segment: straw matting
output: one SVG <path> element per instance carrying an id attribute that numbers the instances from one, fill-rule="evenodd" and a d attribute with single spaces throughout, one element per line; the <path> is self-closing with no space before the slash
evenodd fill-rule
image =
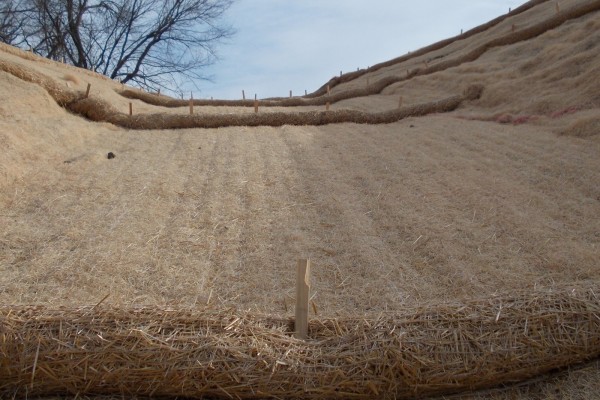
<path id="1" fill-rule="evenodd" d="M 507 17 L 519 14 L 547 1 L 548 0 L 537 0 L 529 2 L 513 12 L 482 25 L 455 38 L 448 39 L 423 48 L 418 51 L 374 66 L 369 69 L 350 73 L 343 76 L 334 78 L 314 93 L 301 97 L 264 99 L 258 102 L 261 107 L 279 106 L 284 107 L 311 106 L 321 106 L 327 103 L 331 104 L 344 100 L 378 94 L 391 85 L 411 79 L 417 76 L 427 75 L 446 70 L 476 60 L 488 51 L 494 48 L 513 44 L 534 38 L 552 29 L 556 28 L 569 20 L 579 18 L 589 13 L 600 10 L 600 0 L 572 7 L 528 28 L 524 28 L 490 40 L 465 54 L 454 58 L 439 62 L 433 65 L 409 70 L 405 76 L 387 76 L 371 84 L 367 87 L 341 91 L 327 95 L 327 86 L 333 87 L 358 78 L 368 72 L 373 72 L 379 69 L 404 62 L 410 59 L 447 46 L 458 40 L 462 40 L 486 30 L 503 21 Z M 124 97 L 141 100 L 153 105 L 168 107 L 184 107 L 189 104 L 189 100 L 174 99 L 166 96 L 159 96 L 136 90 L 127 89 L 120 92 Z M 254 107 L 254 100 L 207 100 L 197 99 L 192 102 L 198 106 L 237 106 Z"/>
<path id="2" fill-rule="evenodd" d="M 408 117 L 453 111 L 464 101 L 474 100 L 480 97 L 484 89 L 482 85 L 472 85 L 466 88 L 463 94 L 436 101 L 385 111 L 372 113 L 353 110 L 263 113 L 251 114 L 241 114 L 179 115 L 162 113 L 130 115 L 120 112 L 103 99 L 94 97 L 85 97 L 84 93 L 62 87 L 44 75 L 4 60 L 0 60 L 0 69 L 26 81 L 40 85 L 61 105 L 71 111 L 94 121 L 111 123 L 115 125 L 131 129 L 169 129 L 192 128 L 214 128 L 230 126 L 271 126 L 294 125 L 321 125 L 346 122 L 366 124 L 374 124 L 391 123 Z"/>
<path id="3" fill-rule="evenodd" d="M 309 340 L 303 341 L 292 337 L 292 321 L 230 310 L 183 310 L 148 308 L 85 307 L 72 309 L 54 309 L 43 307 L 4 306 L 0 310 L 0 396 L 13 396 L 63 394 L 103 394 L 235 398 L 346 398 L 365 399 L 374 397 L 397 398 L 458 392 L 527 379 L 539 374 L 597 357 L 600 353 L 600 303 L 593 289 L 540 291 L 467 302 L 410 309 L 401 315 L 383 315 L 360 318 L 310 320 Z"/>
<path id="4" fill-rule="evenodd" d="M 508 18 L 518 15 L 532 8 L 550 0 L 531 0 L 507 13 L 486 23 L 480 25 L 452 38 L 442 40 L 399 57 L 383 62 L 374 65 L 368 68 L 357 71 L 353 71 L 333 78 L 314 92 L 304 97 L 316 97 L 325 95 L 327 92 L 327 86 L 331 89 L 338 85 L 358 78 L 368 73 L 371 73 L 387 67 L 405 62 L 411 59 L 419 57 L 428 53 L 445 47 L 459 40 L 463 40 L 494 27 Z"/>

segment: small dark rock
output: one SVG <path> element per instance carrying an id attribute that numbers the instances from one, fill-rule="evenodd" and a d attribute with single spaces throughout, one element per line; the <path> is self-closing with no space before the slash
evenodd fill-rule
<path id="1" fill-rule="evenodd" d="M 114 153 L 113 152 L 109 152 L 107 155 L 108 160 L 109 159 L 112 159 L 116 157 Z"/>
<path id="2" fill-rule="evenodd" d="M 413 128 L 416 126 L 412 124 L 408 127 Z"/>

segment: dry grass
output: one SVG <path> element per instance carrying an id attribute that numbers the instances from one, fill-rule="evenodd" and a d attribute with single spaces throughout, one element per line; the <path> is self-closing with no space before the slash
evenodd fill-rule
<path id="1" fill-rule="evenodd" d="M 330 97 L 341 96 L 328 114 L 306 103 L 323 99 L 294 99 L 297 109 L 282 112 L 280 100 L 269 100 L 257 115 L 246 105 L 199 105 L 190 119 L 187 108 L 166 108 L 117 95 L 124 88 L 87 71 L 73 69 L 0 45 L 0 91 L 11 94 L 10 100 L 0 103 L 0 302 L 11 305 L 2 310 L 25 310 L 29 304 L 49 303 L 53 306 L 22 312 L 45 323 L 23 322 L 20 332 L 30 332 L 21 372 L 11 369 L 31 385 L 32 361 L 48 362 L 46 350 L 63 358 L 65 346 L 36 339 L 35 329 L 79 316 L 88 328 L 121 320 L 123 331 L 114 331 L 116 342 L 140 339 L 139 345 L 173 349 L 143 335 L 159 333 L 158 318 L 179 314 L 194 333 L 206 334 L 190 318 L 206 318 L 210 321 L 241 317 L 228 333 L 216 334 L 209 343 L 220 343 L 215 355 L 252 362 L 248 354 L 266 343 L 280 356 L 281 344 L 301 372 L 268 389 L 279 394 L 287 386 L 328 376 L 342 390 L 345 387 L 364 396 L 401 392 L 411 387 L 429 395 L 510 381 L 590 357 L 569 346 L 598 334 L 588 311 L 598 308 L 597 301 L 579 291 L 574 298 L 559 288 L 595 288 L 600 280 L 600 143 L 597 108 L 600 106 L 599 11 L 563 21 L 556 18 L 553 2 L 543 2 L 469 37 L 337 85 Z M 478 398 L 551 397 L 557 391 L 565 396 L 588 398 L 598 393 L 598 364 L 509 390 L 470 395 Z M 313 264 L 313 343 L 301 345 L 289 337 L 295 258 L 311 257 Z M 550 317 L 539 317 L 542 347 L 528 346 L 518 353 L 506 341 L 530 340 L 523 322 L 518 322 L 518 311 Z M 386 358 L 380 347 L 398 349 L 390 327 L 402 325 L 415 346 Z M 346 364 L 328 352 L 349 351 L 371 360 L 367 348 L 379 357 L 366 372 L 362 363 Z M 363 380 L 337 381 L 317 368 L 361 364 L 350 376 Z M 494 329 L 498 304 L 513 301 L 515 314 L 503 314 L 492 334 L 472 336 L 474 329 Z M 91 99 L 82 100 L 84 87 L 68 89 L 64 76 L 70 74 L 92 84 Z M 561 14 L 597 6 L 597 1 L 561 0 Z M 109 123 L 93 123 L 65 110 L 79 110 L 128 127 L 153 129 L 130 131 Z M 455 95 L 472 84 L 486 88 L 479 99 Z M 472 120 L 506 115 L 524 125 L 498 124 Z M 146 393 L 160 385 L 120 387 L 124 393 Z M 403 378 L 385 367 L 397 361 L 411 372 Z M 307 354 L 327 356 L 319 367 L 304 363 Z M 424 112 L 458 110 L 449 114 L 397 120 Z M 345 96 L 366 96 L 366 76 L 380 94 L 341 100 Z M 480 318 L 456 320 L 463 304 Z M 476 349 L 498 342 L 502 350 L 491 355 Z M 504 353 L 511 372 L 492 368 Z M 572 320 L 557 321 L 557 308 L 569 309 Z M 100 339 L 87 329 L 81 339 L 100 346 Z M 109 294 L 96 314 L 79 304 L 94 304 Z M 474 51 L 495 43 L 474 61 L 464 63 Z M 431 326 L 407 319 L 416 315 L 431 317 Z M 41 363 L 36 366 L 36 377 L 50 385 Z M 62 381 L 73 394 L 77 373 Z M 293 368 L 276 362 L 281 357 L 266 360 L 289 374 Z M 486 371 L 471 366 L 485 353 Z M 132 101 L 135 115 L 132 118 L 122 114 Z M 85 358 L 75 339 L 65 342 Z M 436 354 L 447 356 L 439 365 L 428 359 Z M 246 125 L 197 130 L 193 126 Z M 458 386 L 446 387 L 451 370 Z M 186 130 L 156 130 L 157 127 L 191 127 Z M 110 378 L 132 379 L 145 371 Z M 234 384 L 239 390 L 248 390 L 247 380 Z M 535 360 L 539 369 L 517 366 Z M 96 393 L 110 391 L 94 380 Z M 218 374 L 217 379 L 235 380 L 234 375 Z M 468 346 L 465 358 L 455 347 Z M 107 151 L 117 153 L 117 159 L 106 159 Z M 465 342 L 462 331 L 477 339 Z M 261 340 L 251 339 L 245 332 L 254 332 Z M 486 379 L 474 381 L 473 370 Z M 459 336 L 440 336 L 444 329 Z M 186 390 L 201 390 L 184 382 Z M 398 95 L 405 106 L 398 111 Z"/>
<path id="2" fill-rule="evenodd" d="M 366 69 L 354 72 L 346 73 L 339 77 L 334 77 L 314 92 L 305 97 L 309 98 L 323 96 L 327 94 L 327 87 L 334 89 L 337 85 L 355 80 L 366 74 L 374 72 L 384 68 L 404 63 L 407 61 L 418 58 L 448 46 L 457 41 L 467 39 L 479 33 L 484 32 L 504 21 L 508 18 L 518 15 L 538 5 L 548 1 L 549 0 L 534 0 L 528 2 L 506 14 L 501 16 L 452 38 L 440 41 L 403 56 L 374 65 Z"/>
<path id="3" fill-rule="evenodd" d="M 77 75 L 70 73 L 64 75 L 64 80 L 68 82 L 75 83 L 73 84 L 79 85 L 80 83 L 80 81 Z"/>
<path id="4" fill-rule="evenodd" d="M 225 310 L 197 309 L 193 310 L 146 308 L 119 309 L 100 306 L 69 309 L 55 309 L 43 307 L 4 307 L 0 309 L 0 321 L 3 327 L 0 354 L 8 362 L 0 363 L 0 394 L 7 396 L 28 396 L 54 394 L 125 394 L 129 395 L 237 398 L 275 397 L 280 398 L 403 398 L 478 389 L 527 378 L 597 357 L 600 353 L 600 302 L 593 289 L 578 288 L 551 292 L 540 291 L 463 303 L 425 306 L 405 311 L 402 315 L 382 315 L 375 317 L 310 320 L 308 341 L 293 339 L 292 321 Z"/>
<path id="5" fill-rule="evenodd" d="M 465 89 L 463 94 L 438 101 L 392 110 L 375 113 L 368 113 L 351 110 L 293 113 L 227 114 L 205 115 L 145 114 L 132 116 L 120 112 L 102 99 L 97 97 L 90 97 L 86 98 L 82 92 L 62 90 L 53 80 L 32 70 L 28 70 L 8 61 L 0 60 L 0 69 L 26 81 L 38 84 L 46 89 L 50 95 L 54 97 L 57 103 L 64 105 L 68 109 L 93 121 L 102 122 L 109 122 L 115 125 L 132 129 L 171 129 L 194 128 L 215 128 L 231 126 L 271 126 L 294 125 L 322 125 L 348 122 L 364 124 L 374 124 L 389 123 L 413 116 L 421 116 L 433 113 L 449 112 L 455 109 L 464 101 L 474 100 L 478 99 L 483 91 L 483 87 L 479 85 L 472 85 Z"/>
<path id="6" fill-rule="evenodd" d="M 468 84 L 477 83 L 482 84 L 487 88 L 480 101 L 469 106 L 469 111 L 478 110 L 480 114 L 492 115 L 504 113 L 514 115 L 547 114 L 574 107 L 581 110 L 600 106 L 600 81 L 597 77 L 599 73 L 600 53 L 598 46 L 600 42 L 598 18 L 599 12 L 594 11 L 576 20 L 569 21 L 534 38 L 507 46 L 491 47 L 476 60 L 427 75 L 418 75 L 409 80 L 398 82 L 384 89 L 379 97 L 389 99 L 387 104 L 393 104 L 393 95 L 402 96 L 407 104 L 427 98 L 440 98 Z M 438 62 L 457 59 L 468 53 L 487 46 L 507 34 L 500 24 L 495 35 L 490 32 L 472 37 L 473 42 L 462 40 L 432 54 L 440 60 L 430 63 L 430 68 L 435 68 Z M 400 76 L 422 66 L 415 60 L 388 67 L 370 75 L 371 83 L 386 76 Z M 524 28 L 543 26 L 543 9 L 540 13 L 536 8 L 525 14 L 522 24 Z M 366 77 L 340 85 L 337 90 L 341 92 L 364 86 Z M 365 100 L 344 101 L 338 105 L 345 107 L 357 107 L 361 104 L 368 104 Z M 551 6 L 549 13 L 554 14 Z"/>
<path id="7" fill-rule="evenodd" d="M 596 115 L 594 116 L 586 117 L 573 122 L 567 127 L 559 132 L 560 134 L 584 138 L 591 137 L 596 135 L 600 135 L 600 115 Z"/>
<path id="8" fill-rule="evenodd" d="M 548 0 L 529 1 L 530 2 L 508 14 L 465 33 L 461 36 L 443 41 L 424 48 L 414 53 L 374 66 L 367 70 L 350 73 L 345 76 L 335 78 L 311 95 L 303 97 L 269 99 L 260 101 L 261 108 L 273 106 L 290 107 L 324 105 L 358 97 L 368 96 L 380 93 L 386 88 L 399 82 L 406 81 L 418 76 L 429 75 L 475 61 L 491 49 L 508 46 L 534 38 L 560 26 L 566 22 L 600 10 L 600 1 L 592 1 L 576 5 L 551 17 L 545 19 L 538 23 L 501 36 L 497 36 L 470 50 L 453 57 L 444 56 L 432 66 L 425 62 L 425 67 L 421 67 L 408 69 L 406 74 L 385 77 L 363 87 L 341 90 L 327 95 L 327 85 L 333 87 L 345 82 L 351 82 L 369 72 L 377 71 L 383 68 L 398 65 L 447 46 L 460 39 L 465 39 L 491 28 L 510 16 L 518 15 Z M 124 90 L 119 93 L 128 98 L 139 99 L 151 104 L 166 107 L 185 107 L 190 101 L 169 98 L 164 96 L 158 96 L 137 90 Z M 199 106 L 206 105 L 253 107 L 253 100 L 194 100 L 194 104 Z"/>
<path id="9" fill-rule="evenodd" d="M 69 109 L 94 121 L 108 122 L 131 129 L 170 129 L 193 128 L 215 128 L 233 126 L 272 126 L 295 125 L 311 125 L 316 126 L 337 123 L 376 124 L 392 123 L 409 117 L 422 116 L 429 114 L 448 112 L 456 109 L 462 102 L 479 98 L 484 89 L 480 86 L 471 86 L 465 90 L 464 95 L 453 96 L 449 98 L 428 103 L 374 113 L 349 110 L 298 112 L 278 112 L 251 114 L 184 115 L 164 114 L 148 114 L 129 116 L 114 109 L 109 105 L 97 99 L 83 99 L 69 104 Z"/>

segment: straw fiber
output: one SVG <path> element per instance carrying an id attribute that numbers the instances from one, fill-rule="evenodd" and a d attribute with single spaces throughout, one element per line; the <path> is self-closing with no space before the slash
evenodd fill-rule
<path id="1" fill-rule="evenodd" d="M 119 112 L 101 100 L 90 98 L 71 103 L 67 108 L 94 121 L 103 121 L 131 129 L 169 129 L 192 128 L 214 128 L 230 126 L 249 126 L 322 125 L 347 122 L 363 124 L 376 124 L 391 123 L 412 116 L 420 116 L 434 113 L 449 112 L 460 106 L 463 101 L 478 99 L 483 90 L 483 86 L 473 86 L 466 89 L 464 95 L 454 96 L 441 100 L 393 110 L 371 113 L 352 110 L 294 112 L 285 112 L 250 114 L 217 114 L 203 115 L 145 114 L 130 116 Z"/>
<path id="2" fill-rule="evenodd" d="M 321 125 L 348 122 L 366 124 L 374 124 L 391 123 L 412 116 L 420 116 L 434 113 L 449 112 L 460 106 L 463 101 L 474 100 L 481 96 L 484 88 L 480 85 L 473 85 L 467 88 L 462 95 L 453 96 L 442 100 L 387 111 L 372 113 L 350 110 L 247 114 L 178 115 L 165 113 L 129 115 L 118 111 L 103 99 L 92 97 L 86 98 L 84 93 L 64 88 L 49 78 L 32 70 L 20 67 L 8 61 L 0 60 L 0 70 L 8 72 L 21 79 L 38 84 L 46 89 L 51 96 L 61 105 L 71 111 L 94 121 L 103 122 L 109 122 L 115 125 L 131 129 L 168 129 L 191 128 L 214 128 L 230 126 L 271 126 L 294 125 Z"/>
<path id="3" fill-rule="evenodd" d="M 569 20 L 581 17 L 591 12 L 600 10 L 600 0 L 576 6 L 562 12 L 538 24 L 492 40 L 459 57 L 442 61 L 430 66 L 410 70 L 406 76 L 388 76 L 373 83 L 367 87 L 342 91 L 328 95 L 325 89 L 321 88 L 312 94 L 302 97 L 267 99 L 258 101 L 261 107 L 277 106 L 284 107 L 309 106 L 320 106 L 353 98 L 379 94 L 387 87 L 393 84 L 411 79 L 417 76 L 432 74 L 476 60 L 489 50 L 496 47 L 505 46 L 534 38 L 545 32 L 557 27 Z M 546 1 L 546 0 L 530 2 L 508 15 L 482 25 L 458 37 L 446 40 L 424 48 L 418 51 L 372 67 L 368 70 L 354 72 L 341 77 L 334 78 L 328 83 L 331 87 L 355 79 L 367 72 L 372 72 L 384 67 L 390 66 L 444 47 L 459 39 L 464 39 L 492 27 L 509 16 L 518 14 Z M 153 105 L 168 107 L 184 107 L 189 104 L 189 100 L 181 100 L 147 93 L 137 90 L 126 89 L 120 92 L 124 97 L 141 100 Z M 254 107 L 254 100 L 193 100 L 194 104 L 198 106 L 208 105 L 215 106 L 237 106 Z"/>
<path id="4" fill-rule="evenodd" d="M 485 31 L 497 25 L 510 17 L 518 15 L 532 8 L 550 0 L 532 0 L 504 15 L 498 17 L 484 24 L 478 26 L 452 38 L 445 39 L 405 55 L 383 62 L 374 65 L 368 68 L 357 71 L 353 71 L 339 76 L 334 77 L 314 92 L 304 97 L 316 97 L 326 95 L 328 85 L 331 89 L 340 84 L 348 82 L 358 78 L 368 73 L 371 73 L 387 67 L 402 63 L 421 56 L 430 52 L 438 50 L 447 46 L 459 40 L 464 40 L 474 35 Z"/>
<path id="5" fill-rule="evenodd" d="M 233 398 L 344 398 L 365 399 L 374 397 L 393 398 L 452 393 L 527 379 L 539 374 L 597 357 L 600 353 L 600 303 L 593 289 L 567 290 L 523 293 L 467 302 L 410 309 L 403 314 L 310 321 L 308 341 L 293 338 L 293 321 L 231 310 L 198 309 L 186 310 L 147 308 L 121 309 L 107 306 L 55 309 L 44 307 L 4 306 L 0 310 L 0 395 L 105 394 Z"/>

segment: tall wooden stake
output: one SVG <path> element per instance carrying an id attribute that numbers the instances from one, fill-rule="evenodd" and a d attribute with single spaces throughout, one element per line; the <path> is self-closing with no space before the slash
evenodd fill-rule
<path id="1" fill-rule="evenodd" d="M 243 100 L 247 99 L 245 97 L 245 92 L 246 91 L 242 90 L 242 94 Z"/>
<path id="2" fill-rule="evenodd" d="M 307 339 L 308 335 L 308 316 L 309 304 L 310 282 L 310 260 L 305 260 L 303 259 L 298 261 L 297 268 L 296 294 L 295 327 L 295 337 L 299 339 Z"/>
<path id="3" fill-rule="evenodd" d="M 258 102 L 255 98 L 254 103 L 254 109 L 255 113 L 258 113 Z"/>
<path id="4" fill-rule="evenodd" d="M 289 93 L 289 97 L 292 98 L 292 90 L 290 90 Z"/>
<path id="5" fill-rule="evenodd" d="M 189 110 L 191 116 L 194 112 L 194 105 L 192 97 L 189 101 Z"/>
<path id="6" fill-rule="evenodd" d="M 330 95 L 330 85 L 327 85 L 327 95 Z"/>
<path id="7" fill-rule="evenodd" d="M 88 83 L 85 96 L 87 99 L 89 96 L 89 94 L 91 89 L 91 85 L 92 84 Z"/>
<path id="8" fill-rule="evenodd" d="M 129 115 L 132 116 L 133 114 L 133 109 L 132 104 L 133 103 L 129 102 Z"/>

